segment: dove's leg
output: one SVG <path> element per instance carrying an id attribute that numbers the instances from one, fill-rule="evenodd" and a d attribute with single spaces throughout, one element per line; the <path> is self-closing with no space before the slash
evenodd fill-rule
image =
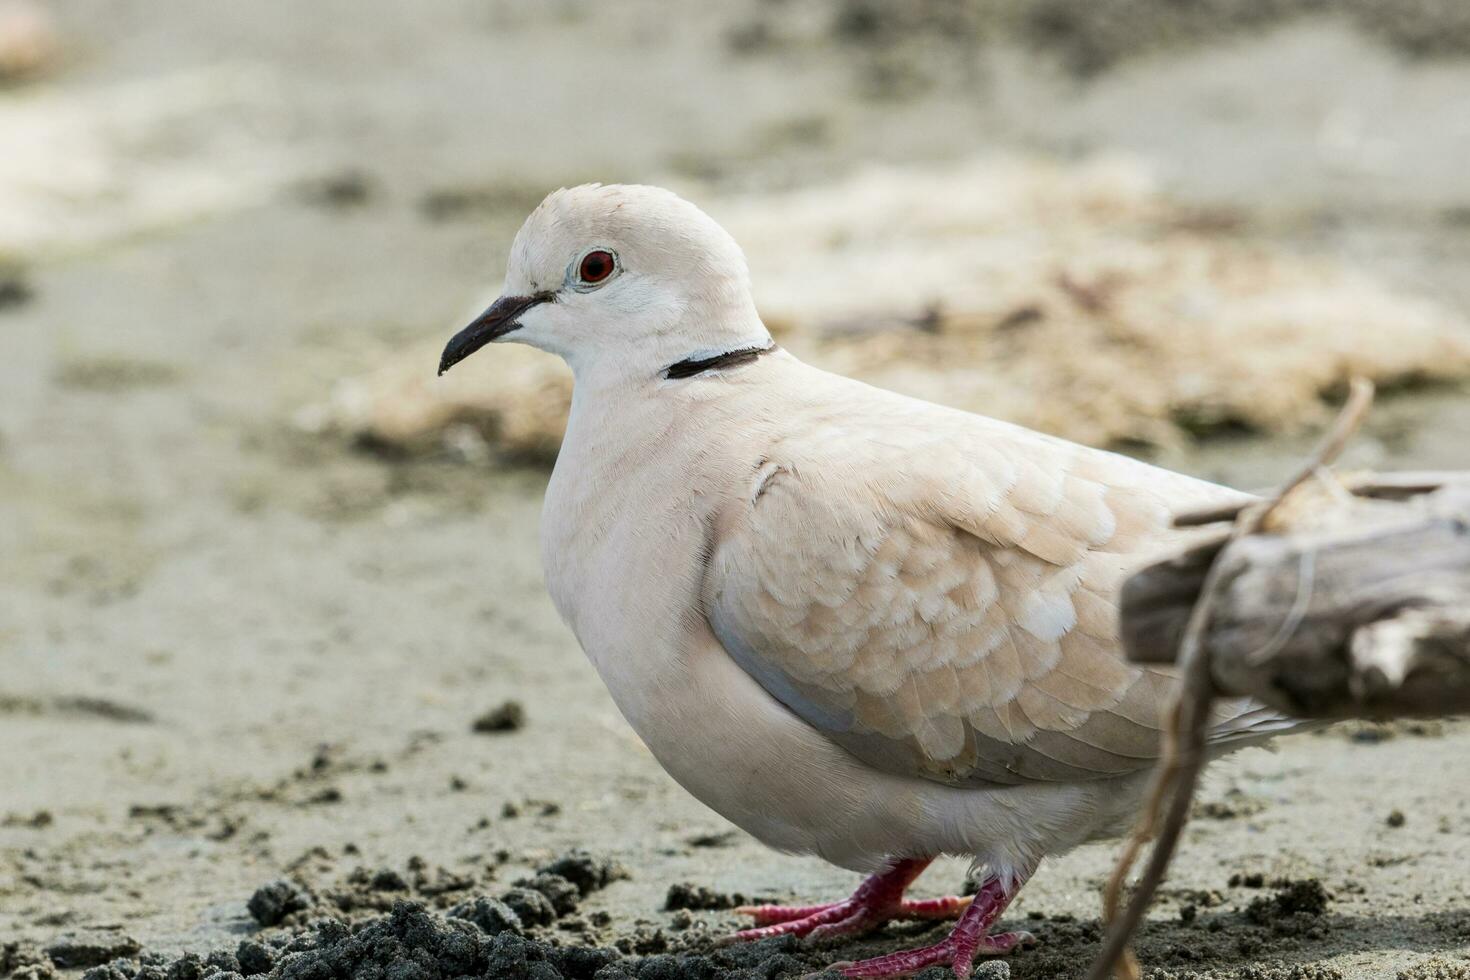
<path id="1" fill-rule="evenodd" d="M 957 978 L 969 978 L 975 956 L 1003 954 L 1034 938 L 1028 933 L 1019 931 L 990 935 L 988 931 L 1020 889 L 1022 880 L 1009 883 L 992 876 L 986 880 L 948 937 L 938 944 L 917 949 L 901 951 L 858 962 L 832 964 L 833 968 L 848 977 L 871 978 L 909 976 L 931 966 L 949 964 Z"/>
<path id="2" fill-rule="evenodd" d="M 892 919 L 945 919 L 957 917 L 970 903 L 970 899 L 951 896 L 933 899 L 909 901 L 903 899 L 904 892 L 931 862 L 933 858 L 899 859 L 884 871 L 865 880 L 850 898 L 836 903 L 801 907 L 772 905 L 743 907 L 735 911 L 753 917 L 758 927 L 741 931 L 731 937 L 732 941 L 761 939 L 790 934 L 822 938 L 866 932 Z"/>

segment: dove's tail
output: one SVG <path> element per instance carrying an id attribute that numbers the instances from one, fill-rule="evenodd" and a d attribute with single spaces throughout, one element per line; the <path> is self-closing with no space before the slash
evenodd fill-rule
<path id="1" fill-rule="evenodd" d="M 1222 714 L 1211 727 L 1208 736 L 1209 746 L 1228 751 L 1264 742 L 1281 735 L 1291 734 L 1323 728 L 1331 722 L 1297 718 L 1250 699 L 1236 699 L 1226 702 L 1217 710 Z"/>

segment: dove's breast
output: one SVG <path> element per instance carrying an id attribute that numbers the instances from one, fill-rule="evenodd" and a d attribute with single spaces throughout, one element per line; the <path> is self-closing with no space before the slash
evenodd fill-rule
<path id="1" fill-rule="evenodd" d="M 782 850 L 822 854 L 843 865 L 867 867 L 891 850 L 890 829 L 913 824 L 918 804 L 897 792 L 872 789 L 868 770 L 787 711 L 730 660 L 711 633 L 700 608 L 710 515 L 718 509 L 721 472 L 744 457 L 733 440 L 713 449 L 690 436 L 698 427 L 668 424 L 658 414 L 618 408 L 619 426 L 598 425 L 602 406 L 578 404 L 546 496 L 542 528 L 543 560 L 549 593 L 628 722 L 664 768 L 697 798 L 764 842 Z"/>

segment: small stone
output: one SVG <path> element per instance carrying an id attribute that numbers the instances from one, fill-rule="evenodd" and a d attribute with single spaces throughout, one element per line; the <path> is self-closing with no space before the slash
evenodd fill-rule
<path id="1" fill-rule="evenodd" d="M 1406 820 L 1406 816 L 1401 809 L 1394 808 L 1388 815 L 1386 819 L 1387 826 L 1394 828 L 1404 827 Z"/>

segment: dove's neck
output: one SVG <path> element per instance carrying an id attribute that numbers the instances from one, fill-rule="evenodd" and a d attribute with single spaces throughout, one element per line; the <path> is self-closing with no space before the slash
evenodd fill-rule
<path id="1" fill-rule="evenodd" d="M 610 394 L 621 390 L 637 391 L 654 382 L 690 377 L 737 364 L 744 355 L 773 347 L 773 340 L 748 296 L 715 295 L 691 300 L 663 323 L 656 314 L 644 322 L 611 326 L 604 335 L 609 338 L 630 338 L 626 341 L 610 340 L 608 344 L 587 344 L 584 349 L 562 354 L 574 373 L 576 388 L 581 395 Z"/>

